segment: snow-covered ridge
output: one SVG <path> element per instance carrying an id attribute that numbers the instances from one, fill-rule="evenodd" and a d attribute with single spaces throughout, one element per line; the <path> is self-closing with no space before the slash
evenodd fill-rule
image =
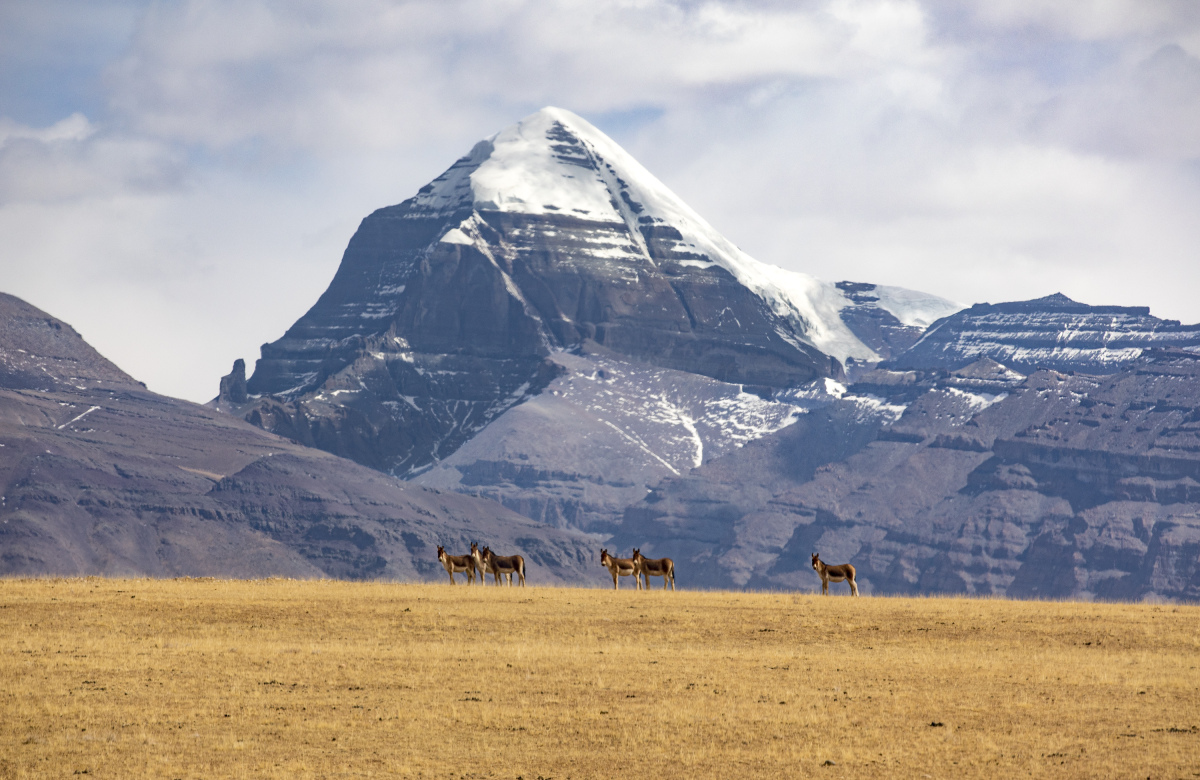
<path id="1" fill-rule="evenodd" d="M 935 321 L 961 310 L 963 306 L 943 298 L 922 292 L 893 286 L 876 285 L 870 293 L 878 297 L 877 306 L 893 315 L 904 325 L 921 328 L 927 328 Z"/>
<path id="2" fill-rule="evenodd" d="M 497 211 L 544 215 L 566 215 L 585 220 L 624 223 L 648 260 L 641 227 L 648 224 L 665 224 L 678 230 L 683 238 L 674 246 L 688 264 L 704 264 L 694 259 L 697 254 L 722 267 L 762 299 L 814 347 L 840 360 L 878 361 L 879 356 L 851 332 L 838 313 L 854 303 L 831 283 L 755 260 L 730 242 L 609 137 L 580 117 L 563 109 L 548 106 L 481 142 L 417 196 L 414 206 L 423 211 L 452 212 L 468 206 L 477 211 Z M 894 287 L 878 287 L 878 305 L 907 325 L 921 327 L 961 307 L 934 296 Z M 470 239 L 455 227 L 442 240 L 453 243 Z"/>

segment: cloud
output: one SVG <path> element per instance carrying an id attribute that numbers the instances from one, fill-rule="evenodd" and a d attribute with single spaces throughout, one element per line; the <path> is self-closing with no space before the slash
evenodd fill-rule
<path id="1" fill-rule="evenodd" d="M 1191 0 L 1105 0 L 1068 4 L 1013 0 L 967 5 L 946 0 L 673 1 L 391 0 L 274 0 L 74 3 L 66 1 L 5 9 L 2 64 L 52 88 L 0 95 L 0 287 L 73 322 L 96 346 L 154 389 L 203 401 L 236 357 L 255 358 L 258 344 L 279 336 L 323 291 L 358 220 L 375 208 L 406 199 L 482 137 L 547 104 L 565 106 L 592 119 L 731 238 L 762 260 L 833 278 L 906 285 L 972 303 L 1063 292 L 1098 303 L 1150 304 L 1159 314 L 1198 321 L 1195 217 L 1200 195 L 1200 16 Z M 66 24 L 78 13 L 96 23 Z"/>
<path id="2" fill-rule="evenodd" d="M 95 200 L 135 193 L 174 188 L 183 176 L 183 162 L 168 146 L 150 139 L 127 136 L 98 136 L 95 126 L 81 114 L 76 113 L 48 127 L 34 128 L 0 118 L 0 205 L 42 203 L 75 199 Z"/>

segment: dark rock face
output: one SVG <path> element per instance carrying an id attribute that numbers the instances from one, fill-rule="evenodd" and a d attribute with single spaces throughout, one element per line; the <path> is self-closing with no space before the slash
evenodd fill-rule
<path id="1" fill-rule="evenodd" d="M 6 368 L 0 378 L 0 575 L 225 576 L 250 577 L 273 576 L 406 579 L 434 579 L 445 576 L 436 559 L 437 544 L 465 552 L 473 540 L 505 552 L 519 550 L 517 539 L 537 538 L 538 568 L 530 571 L 531 582 L 597 581 L 590 537 L 540 526 L 490 501 L 417 487 L 343 459 L 285 440 L 226 414 L 148 392 L 95 352 L 70 327 L 12 297 L 0 296 L 0 352 Z"/>
<path id="2" fill-rule="evenodd" d="M 245 372 L 245 361 L 239 357 L 234 363 L 231 373 L 221 378 L 220 387 L 217 403 L 229 405 L 244 404 L 249 400 Z"/>
<path id="3" fill-rule="evenodd" d="M 1042 370 L 1021 381 L 985 362 L 959 372 L 876 372 L 844 398 L 793 425 L 680 478 L 663 482 L 647 499 L 630 507 L 614 545 L 640 544 L 651 556 L 675 556 L 680 583 L 713 587 L 779 587 L 815 589 L 819 583 L 808 562 L 813 550 L 832 562 L 853 561 L 865 592 L 1003 594 L 1022 597 L 1134 599 L 1153 597 L 1196 600 L 1200 592 L 1200 356 L 1185 352 L 1158 352 L 1109 377 L 1070 376 Z M 904 412 L 894 424 L 861 418 L 853 408 L 864 403 L 856 392 L 889 388 Z"/>
<path id="4" fill-rule="evenodd" d="M 1025 374 L 1040 369 L 1108 375 L 1135 362 L 1147 349 L 1191 347 L 1200 348 L 1200 325 L 1183 326 L 1177 321 L 1156 319 L 1146 307 L 1091 306 L 1073 301 L 1060 293 L 1031 301 L 975 305 L 934 323 L 916 344 L 887 364 L 896 369 L 956 369 L 987 357 Z"/>
<path id="5" fill-rule="evenodd" d="M 624 163 L 603 150 L 603 142 L 553 120 L 528 145 L 551 157 L 525 177 L 554 176 L 546 188 L 561 201 L 533 206 L 505 190 L 490 196 L 483 166 L 493 160 L 493 143 L 486 140 L 410 200 L 369 215 L 351 240 L 335 278 L 318 302 L 277 342 L 266 345 L 246 389 L 257 398 L 244 403 L 222 397 L 216 404 L 266 429 L 400 476 L 446 458 L 501 413 L 545 388 L 560 369 L 548 356 L 588 341 L 640 362 L 770 391 L 842 373 L 841 364 L 808 343 L 806 316 L 743 284 L 706 249 L 680 230 L 698 218 L 684 214 L 677 225 L 660 215 L 687 208 L 672 201 L 668 210 L 625 178 Z"/>
<path id="6" fill-rule="evenodd" d="M 906 351 L 919 340 L 925 331 L 925 327 L 905 324 L 892 313 L 879 305 L 880 297 L 874 284 L 843 281 L 835 285 L 852 303 L 840 312 L 841 319 L 856 336 L 876 353 L 880 359 L 886 361 Z"/>

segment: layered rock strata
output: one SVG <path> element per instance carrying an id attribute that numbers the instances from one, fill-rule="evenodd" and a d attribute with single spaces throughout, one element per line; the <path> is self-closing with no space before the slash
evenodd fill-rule
<path id="1" fill-rule="evenodd" d="M 614 546 L 637 541 L 650 556 L 675 556 L 681 583 L 714 587 L 781 587 L 813 590 L 820 584 L 807 563 L 814 550 L 830 561 L 853 561 L 866 592 L 912 594 L 938 592 L 1083 599 L 1200 598 L 1200 370 L 1200 357 L 1187 352 L 1157 352 L 1114 376 L 1093 377 L 1040 370 L 1018 382 L 992 363 L 957 372 L 878 372 L 846 396 L 789 427 L 677 479 L 667 480 L 643 501 L 630 508 Z M 855 409 L 865 398 L 904 407 L 894 424 L 862 417 Z M 856 391 L 889 392 L 888 396 L 855 396 Z"/>
<path id="2" fill-rule="evenodd" d="M 1099 374 L 1112 373 L 1137 361 L 1148 349 L 1185 348 L 1200 350 L 1200 325 L 1188 325 L 1151 316 L 1148 307 L 1090 306 L 1057 294 L 1034 300 L 996 304 L 978 304 L 948 316 L 930 327 L 911 348 L 892 359 L 888 366 L 900 369 L 956 369 L 986 357 L 1025 373 L 1041 369 Z"/>

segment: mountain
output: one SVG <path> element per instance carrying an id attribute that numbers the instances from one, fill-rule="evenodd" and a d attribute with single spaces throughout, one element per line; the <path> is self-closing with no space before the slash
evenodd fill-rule
<path id="1" fill-rule="evenodd" d="M 574 350 L 553 353 L 548 359 L 559 368 L 557 376 L 538 394 L 504 412 L 451 455 L 412 479 L 417 484 L 487 496 L 525 515 L 553 526 L 610 534 L 621 523 L 626 506 L 642 498 L 660 479 L 679 475 L 749 441 L 793 423 L 803 410 L 795 399 L 779 400 L 746 392 L 742 386 L 636 361 L 587 341 Z"/>
<path id="2" fill-rule="evenodd" d="M 811 551 L 832 562 L 853 561 L 864 593 L 950 593 L 1086 599 L 1200 599 L 1200 354 L 1182 350 L 1151 350 L 1128 367 L 1106 376 L 1069 375 L 1043 369 L 1026 376 L 986 358 L 958 370 L 901 371 L 877 369 L 849 387 L 847 393 L 789 426 L 677 478 L 667 479 L 643 500 L 631 506 L 611 546 L 639 545 L 649 556 L 674 556 L 681 585 L 815 590 L 819 581 L 808 565 Z"/>
<path id="3" fill-rule="evenodd" d="M 531 582 L 597 581 L 592 537 L 547 528 L 485 500 L 410 485 L 338 457 L 291 442 L 229 415 L 150 392 L 90 347 L 69 325 L 12 296 L 0 294 L 0 575 L 223 576 L 254 577 L 269 576 L 408 579 L 445 577 L 435 557 L 438 543 L 464 552 L 473 539 L 502 551 L 519 550 L 528 558 Z"/>
<path id="4" fill-rule="evenodd" d="M 1151 316 L 1148 307 L 1094 306 L 1076 302 L 1060 293 L 1034 300 L 996 304 L 978 304 L 950 315 L 932 325 L 911 348 L 896 356 L 888 365 L 898 369 L 959 368 L 985 356 L 1026 374 L 1039 369 L 1107 374 L 1132 365 L 1149 349 L 1176 347 L 1200 348 L 1200 325 L 1181 325 L 1179 321 L 1164 320 Z"/>
<path id="5" fill-rule="evenodd" d="M 688 373 L 712 399 L 745 394 L 761 398 L 823 378 L 841 379 L 848 361 L 874 363 L 915 341 L 928 323 L 959 308 L 933 296 L 864 284 L 841 287 L 758 262 L 729 242 L 603 133 L 570 112 L 548 107 L 485 140 L 410 199 L 367 216 L 353 236 L 331 285 L 310 310 L 275 343 L 265 345 L 250 379 L 235 365 L 214 405 L 276 433 L 389 473 L 410 476 L 446 461 L 508 411 L 541 398 L 519 414 L 550 420 L 555 402 L 583 365 L 567 355 L 620 362 L 622 376 L 636 378 L 664 371 Z M 550 437 L 563 441 L 621 426 L 606 410 L 597 420 L 543 426 L 539 435 L 517 447 L 527 451 Z M 474 461 L 455 460 L 463 477 L 441 474 L 443 484 L 466 485 L 487 469 L 516 474 L 525 464 L 482 449 Z M 642 440 L 647 471 L 630 466 L 617 480 L 639 488 L 680 466 L 654 442 Z M 622 500 L 606 488 L 594 506 L 598 523 Z M 574 511 L 560 501 L 550 513 L 561 519 Z M 639 391 L 631 385 L 613 393 L 629 398 Z M 595 484 L 599 473 L 585 470 L 582 481 Z M 710 452 L 720 451 L 716 438 L 702 445 Z M 691 435 L 683 422 L 670 436 Z M 492 441 L 513 439 L 496 431 Z M 544 461 L 534 471 L 555 470 Z"/>

